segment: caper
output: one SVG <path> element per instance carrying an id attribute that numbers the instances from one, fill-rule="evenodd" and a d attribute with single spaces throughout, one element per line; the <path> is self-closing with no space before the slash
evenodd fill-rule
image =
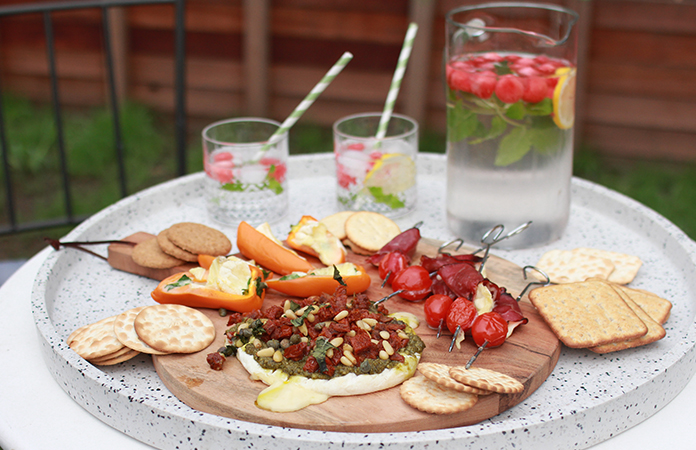
<path id="1" fill-rule="evenodd" d="M 280 344 L 278 340 L 276 339 L 272 339 L 266 342 L 267 346 L 277 350 L 280 346 Z"/>
<path id="2" fill-rule="evenodd" d="M 216 351 L 219 353 L 224 354 L 227 348 L 227 346 L 223 346 L 221 347 Z"/>
<path id="3" fill-rule="evenodd" d="M 220 352 L 221 353 L 225 356 L 228 357 L 236 354 L 237 349 L 236 347 L 232 345 L 227 345 L 229 346 L 225 346 L 224 351 Z"/>
<path id="4" fill-rule="evenodd" d="M 366 359 L 360 364 L 359 368 L 360 372 L 364 374 L 368 374 L 371 373 L 372 369 L 373 369 L 371 361 L 372 360 Z"/>
<path id="5" fill-rule="evenodd" d="M 290 344 L 293 345 L 297 344 L 300 342 L 301 338 L 299 334 L 295 333 L 290 338 Z"/>
<path id="6" fill-rule="evenodd" d="M 252 330 L 248 328 L 244 328 L 240 330 L 239 330 L 238 334 L 240 338 L 246 339 L 251 338 L 253 334 Z"/>
<path id="7" fill-rule="evenodd" d="M 218 312 L 220 317 L 226 317 L 228 313 L 226 309 L 224 308 L 220 308 Z"/>
<path id="8" fill-rule="evenodd" d="M 290 345 L 290 340 L 287 338 L 285 338 L 280 341 L 280 346 L 283 350 L 284 349 L 288 348 L 291 344 Z"/>

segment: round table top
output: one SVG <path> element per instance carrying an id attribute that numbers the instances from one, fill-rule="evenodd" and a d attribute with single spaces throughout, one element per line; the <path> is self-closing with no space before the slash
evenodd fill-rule
<path id="1" fill-rule="evenodd" d="M 0 373 L 0 446 L 6 450 L 44 448 L 63 449 L 93 446 L 97 441 L 103 449 L 147 448 L 151 447 L 108 425 L 92 415 L 68 395 L 52 376 L 42 356 L 43 340 L 39 337 L 31 310 L 31 297 L 33 283 L 42 266 L 53 250 L 48 247 L 29 260 L 0 289 L 0 326 L 3 331 L 0 335 L 0 359 L 3 369 Z M 696 398 L 696 381 L 691 380 L 675 398 L 660 410 L 620 434 L 592 447 L 599 450 L 618 449 L 649 449 L 670 446 L 685 448 L 696 439 L 696 428 L 691 425 L 690 414 L 692 400 Z M 505 257 L 514 261 L 516 252 L 505 252 Z M 448 236 L 434 236 L 443 240 Z M 247 445 L 240 443 L 240 448 Z"/>

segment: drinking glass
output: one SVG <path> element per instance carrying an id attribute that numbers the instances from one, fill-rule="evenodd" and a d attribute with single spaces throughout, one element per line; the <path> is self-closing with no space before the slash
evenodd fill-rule
<path id="1" fill-rule="evenodd" d="M 345 117 L 334 123 L 333 128 L 337 183 L 337 199 L 340 208 L 345 210 L 378 212 L 392 218 L 403 216 L 415 208 L 417 199 L 416 174 L 416 159 L 418 151 L 418 124 L 414 119 L 398 114 L 392 114 L 385 137 L 380 139 L 376 139 L 381 113 L 362 113 Z"/>
<path id="2" fill-rule="evenodd" d="M 524 232 L 499 244 L 504 248 L 524 248 L 542 245 L 560 238 L 568 222 L 572 165 L 577 42 L 574 25 L 579 17 L 574 11 L 553 5 L 528 3 L 486 3 L 454 9 L 446 15 L 446 44 L 444 66 L 447 112 L 447 221 L 452 232 L 465 240 L 477 242 L 486 231 L 499 224 L 510 230 L 529 221 L 533 222 Z"/>
<path id="3" fill-rule="evenodd" d="M 280 123 L 270 120 L 254 117 L 229 119 L 208 125 L 202 132 L 206 193 L 207 208 L 212 218 L 224 224 L 235 225 L 244 220 L 255 226 L 265 222 L 271 223 L 284 217 L 288 208 L 287 178 L 288 142 L 287 132 L 269 144 L 269 138 L 279 128 Z"/>

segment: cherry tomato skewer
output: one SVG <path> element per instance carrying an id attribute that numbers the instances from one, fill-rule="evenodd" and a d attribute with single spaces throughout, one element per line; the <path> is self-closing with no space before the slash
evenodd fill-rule
<path id="1" fill-rule="evenodd" d="M 441 334 L 443 325 L 446 325 L 446 318 L 453 301 L 451 297 L 441 294 L 434 294 L 426 299 L 424 306 L 424 312 L 427 324 L 432 328 L 437 328 L 437 338 L 439 338 Z"/>
<path id="2" fill-rule="evenodd" d="M 392 286 L 395 291 L 401 291 L 398 295 L 403 299 L 409 301 L 419 301 L 431 294 L 432 280 L 427 270 L 421 266 L 416 265 L 407 267 L 395 274 L 392 282 Z"/>
<path id="3" fill-rule="evenodd" d="M 488 344 L 488 341 L 484 341 L 482 345 L 478 347 L 477 351 L 470 359 L 464 367 L 468 370 Z"/>
<path id="4" fill-rule="evenodd" d="M 465 298 L 459 296 L 452 304 L 447 315 L 446 322 L 449 331 L 454 335 L 450 345 L 449 350 L 451 352 L 457 340 L 459 333 L 464 333 L 470 329 L 476 317 L 477 311 L 473 303 Z"/>

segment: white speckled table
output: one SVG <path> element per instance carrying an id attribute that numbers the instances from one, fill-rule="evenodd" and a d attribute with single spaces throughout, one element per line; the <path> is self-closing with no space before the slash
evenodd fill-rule
<path id="1" fill-rule="evenodd" d="M 440 448 L 570 448 L 684 448 L 696 438 L 688 413 L 696 393 L 696 382 L 690 380 L 696 368 L 694 349 L 696 298 L 696 245 L 668 221 L 644 207 L 620 195 L 581 180 L 574 180 L 571 221 L 564 238 L 548 247 L 569 248 L 584 245 L 635 253 L 646 261 L 633 285 L 657 292 L 673 300 L 675 307 L 667 326 L 668 338 L 647 348 L 603 356 L 565 348 L 553 373 L 537 392 L 520 405 L 479 425 L 424 433 L 372 434 L 329 433 L 268 427 L 221 418 L 191 410 L 169 394 L 158 379 L 148 359 L 142 356 L 118 367 L 96 368 L 78 358 L 62 343 L 71 329 L 133 304 L 146 302 L 153 282 L 113 271 L 97 260 L 77 252 L 44 250 L 29 261 L 0 289 L 0 362 L 0 444 L 4 449 L 67 448 L 92 448 L 98 441 L 100 448 L 148 448 L 142 441 L 159 448 L 356 448 L 370 445 L 392 448 L 424 448 L 436 444 Z M 70 234 L 69 239 L 119 238 L 136 231 L 158 231 L 167 224 L 183 220 L 208 221 L 198 201 L 199 173 L 141 192 L 97 214 Z M 291 203 L 296 206 L 287 218 L 273 227 L 280 230 L 298 219 L 300 214 L 326 215 L 334 210 L 331 155 L 291 158 Z M 419 162 L 419 212 L 399 220 L 404 227 L 425 219 L 422 231 L 425 236 L 446 240 L 451 237 L 444 224 L 444 157 L 435 155 L 422 155 Z M 547 248 L 495 253 L 521 265 L 535 262 Z M 308 192 L 302 187 L 310 178 L 327 188 Z"/>

